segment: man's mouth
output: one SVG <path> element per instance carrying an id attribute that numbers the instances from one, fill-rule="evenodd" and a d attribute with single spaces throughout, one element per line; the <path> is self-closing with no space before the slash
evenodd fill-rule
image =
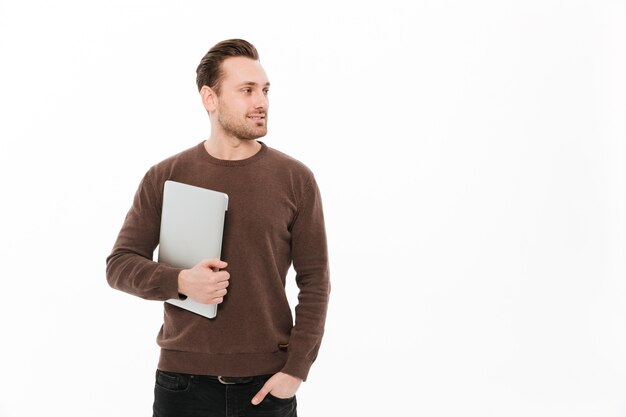
<path id="1" fill-rule="evenodd" d="M 248 119 L 249 118 L 256 121 L 263 120 L 265 119 L 265 114 L 254 114 L 252 115 L 248 115 Z"/>

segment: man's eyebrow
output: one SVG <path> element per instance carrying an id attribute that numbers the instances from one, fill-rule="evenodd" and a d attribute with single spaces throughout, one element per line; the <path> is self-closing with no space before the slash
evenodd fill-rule
<path id="1" fill-rule="evenodd" d="M 252 81 L 247 81 L 239 84 L 239 86 L 256 86 L 260 84 Z M 270 86 L 270 82 L 269 81 L 263 86 L 268 87 Z"/>

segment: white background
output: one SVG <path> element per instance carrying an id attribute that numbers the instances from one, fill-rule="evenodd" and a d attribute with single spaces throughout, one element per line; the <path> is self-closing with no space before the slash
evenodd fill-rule
<path id="1" fill-rule="evenodd" d="M 272 83 L 270 125 L 266 143 L 303 161 L 315 172 L 323 195 L 331 254 L 332 296 L 324 342 L 320 354 L 299 394 L 299 416 L 406 416 L 609 417 L 626 415 L 626 177 L 626 2 L 605 0 L 309 2 L 161 1 L 150 0 L 48 1 L 0 0 L 0 157 L 1 205 L 0 416 L 150 416 L 161 306 L 111 289 L 104 278 L 105 262 L 141 177 L 149 166 L 208 137 L 210 126 L 195 87 L 195 67 L 206 51 L 219 40 L 240 36 L 255 44 Z"/>

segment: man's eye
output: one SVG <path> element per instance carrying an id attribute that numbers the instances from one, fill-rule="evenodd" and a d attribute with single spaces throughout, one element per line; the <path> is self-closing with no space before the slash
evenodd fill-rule
<path id="1" fill-rule="evenodd" d="M 245 88 L 241 91 L 247 94 L 251 92 L 251 89 L 249 88 Z"/>
<path id="2" fill-rule="evenodd" d="M 269 89 L 264 89 L 263 91 L 266 96 L 269 92 Z"/>

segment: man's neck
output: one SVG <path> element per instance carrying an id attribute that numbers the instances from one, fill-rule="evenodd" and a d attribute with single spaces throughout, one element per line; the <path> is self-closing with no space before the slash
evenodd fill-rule
<path id="1" fill-rule="evenodd" d="M 215 158 L 223 160 L 240 160 L 249 158 L 256 154 L 262 147 L 260 143 L 255 140 L 242 140 L 235 138 L 217 138 L 212 136 L 204 142 L 205 149 L 209 154 Z"/>

